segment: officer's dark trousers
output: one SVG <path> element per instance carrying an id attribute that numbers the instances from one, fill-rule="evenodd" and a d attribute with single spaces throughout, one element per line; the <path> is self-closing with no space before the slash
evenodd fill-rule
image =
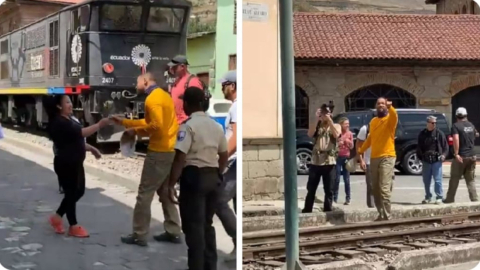
<path id="1" fill-rule="evenodd" d="M 188 166 L 184 168 L 180 181 L 180 193 L 179 202 L 182 227 L 188 249 L 188 264 L 189 270 L 217 270 L 217 260 L 216 239 L 215 230 L 212 224 L 221 187 L 221 181 L 218 168 L 200 168 L 193 166 Z"/>

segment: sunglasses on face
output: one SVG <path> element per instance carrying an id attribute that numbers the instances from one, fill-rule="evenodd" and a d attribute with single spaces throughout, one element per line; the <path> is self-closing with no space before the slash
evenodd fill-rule
<path id="1" fill-rule="evenodd" d="M 431 124 L 436 125 L 436 122 L 428 122 Z"/>

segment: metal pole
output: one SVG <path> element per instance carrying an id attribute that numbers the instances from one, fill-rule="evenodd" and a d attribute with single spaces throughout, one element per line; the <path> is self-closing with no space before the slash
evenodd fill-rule
<path id="1" fill-rule="evenodd" d="M 295 93 L 294 70 L 293 33 L 293 4 L 292 0 L 279 0 L 280 30 L 281 69 L 282 97 L 283 138 L 284 146 L 284 166 L 285 220 L 286 254 L 286 270 L 302 269 L 299 260 L 299 241 L 298 218 L 297 178 L 296 161 L 296 135 L 295 112 Z"/>

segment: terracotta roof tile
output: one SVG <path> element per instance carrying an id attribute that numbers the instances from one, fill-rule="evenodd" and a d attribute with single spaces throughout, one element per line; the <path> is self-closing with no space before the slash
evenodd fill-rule
<path id="1" fill-rule="evenodd" d="M 294 18 L 294 42 L 295 58 L 300 59 L 378 59 L 444 60 L 480 60 L 480 16 L 472 15 L 404 15 L 382 14 L 332 14 L 310 13 L 295 13 Z"/>

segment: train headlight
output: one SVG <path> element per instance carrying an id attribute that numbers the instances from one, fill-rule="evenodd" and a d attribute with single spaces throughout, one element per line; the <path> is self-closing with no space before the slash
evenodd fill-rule
<path id="1" fill-rule="evenodd" d="M 109 74 L 113 72 L 114 70 L 114 68 L 113 64 L 109 63 L 105 63 L 104 65 L 103 63 L 103 68 L 104 72 Z"/>

